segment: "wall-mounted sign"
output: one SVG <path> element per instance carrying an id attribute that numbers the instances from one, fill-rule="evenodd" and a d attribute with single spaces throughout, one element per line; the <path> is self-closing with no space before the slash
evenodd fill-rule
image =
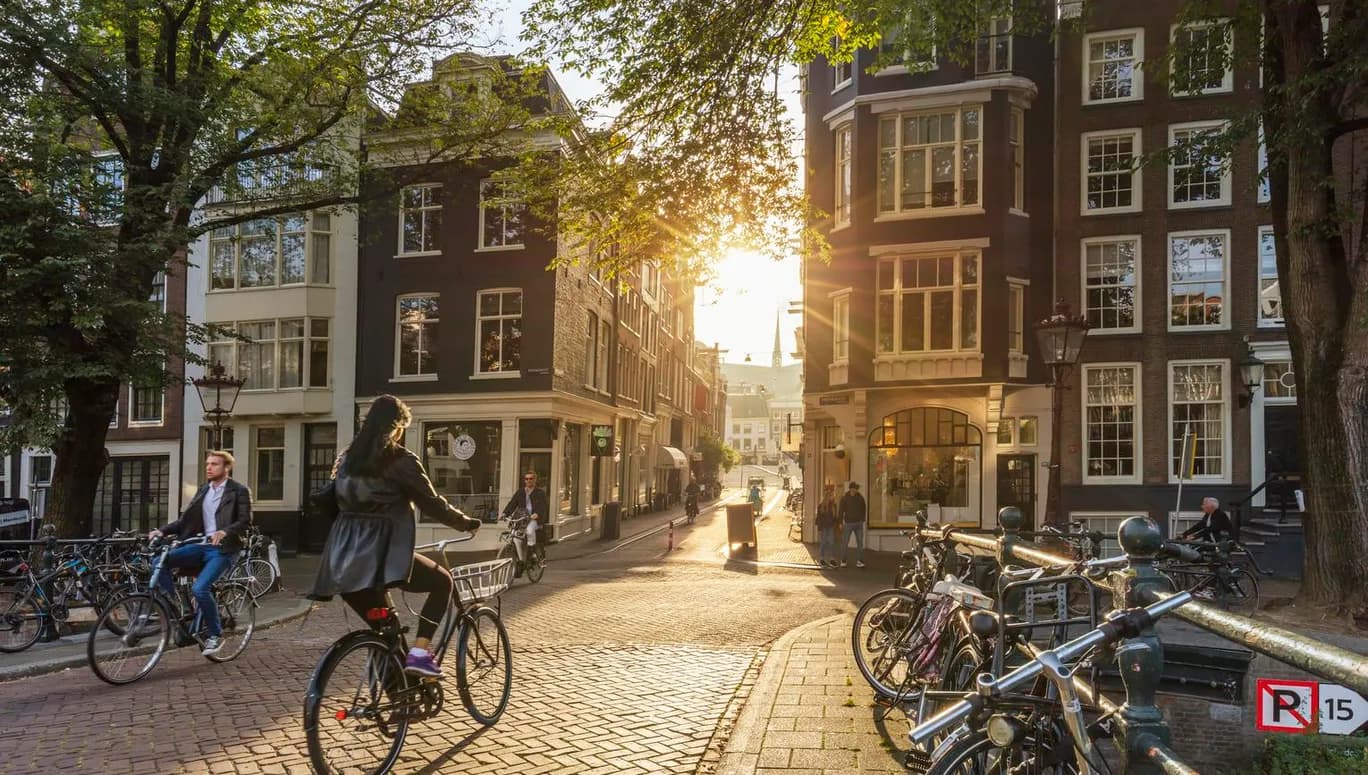
<path id="1" fill-rule="evenodd" d="M 476 443 L 474 438 L 467 434 L 463 433 L 454 438 L 452 450 L 452 455 L 456 460 L 465 461 L 473 457 L 476 451 Z"/>
<path id="2" fill-rule="evenodd" d="M 819 397 L 819 404 L 823 406 L 840 405 L 845 405 L 850 403 L 850 394 L 837 394 L 835 395 L 824 395 Z"/>
<path id="3" fill-rule="evenodd" d="M 590 434 L 591 444 L 590 455 L 596 457 L 613 456 L 615 449 L 613 425 L 592 425 Z"/>

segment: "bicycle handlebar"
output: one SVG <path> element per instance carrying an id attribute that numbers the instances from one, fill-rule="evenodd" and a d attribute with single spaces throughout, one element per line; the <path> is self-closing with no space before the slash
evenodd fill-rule
<path id="1" fill-rule="evenodd" d="M 1154 621 L 1191 601 L 1193 596 L 1188 592 L 1179 592 L 1143 608 L 1133 608 L 1112 617 L 1095 629 L 1054 649 L 1041 653 L 1058 659 L 1062 663 L 1070 663 L 1096 647 L 1114 642 L 1124 637 L 1134 637 Z M 908 736 L 914 744 L 922 748 L 935 736 L 967 718 L 981 702 L 982 696 L 1006 692 L 1031 682 L 1043 672 L 1040 656 L 996 680 L 979 680 L 977 692 L 968 692 L 963 699 L 912 729 Z"/>
<path id="2" fill-rule="evenodd" d="M 450 539 L 446 539 L 429 544 L 415 546 L 415 551 L 425 551 L 434 549 L 439 552 L 445 552 L 448 545 L 458 543 L 466 542 L 475 539 L 475 533 L 472 532 L 466 535 Z"/>

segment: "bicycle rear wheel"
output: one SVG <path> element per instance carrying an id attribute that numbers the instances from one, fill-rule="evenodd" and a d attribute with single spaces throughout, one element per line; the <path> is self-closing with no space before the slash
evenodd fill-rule
<path id="1" fill-rule="evenodd" d="M 25 650 L 35 643 L 41 634 L 44 617 L 39 610 L 36 598 L 31 587 L 25 586 L 12 586 L 0 589 L 0 652 L 13 653 Z"/>
<path id="2" fill-rule="evenodd" d="M 886 699 L 907 698 L 907 688 L 909 663 L 903 647 L 915 633 L 915 625 L 924 606 L 924 597 L 902 589 L 891 589 L 877 593 L 869 598 L 856 613 L 852 628 L 851 641 L 853 654 L 859 671 L 877 694 Z"/>
<path id="3" fill-rule="evenodd" d="M 939 751 L 926 775 L 1004 775 L 1008 773 L 1029 773 L 1033 775 L 1078 775 L 1078 769 L 1071 744 L 1066 734 L 1055 728 L 1041 729 L 1039 723 L 1033 728 L 1028 728 L 1017 742 L 1007 748 L 999 748 L 991 742 L 983 731 L 977 731 Z"/>
<path id="4" fill-rule="evenodd" d="M 1214 585 L 1218 601 L 1229 611 L 1242 614 L 1248 614 L 1257 611 L 1259 606 L 1259 591 L 1257 578 L 1248 570 L 1242 567 L 1233 569 L 1222 579 L 1218 578 Z"/>
<path id="5" fill-rule="evenodd" d="M 506 708 L 511 691 L 512 674 L 510 645 L 506 629 L 499 616 L 492 608 L 482 606 L 469 613 L 469 619 L 462 622 L 457 649 L 457 675 L 458 689 L 463 705 L 474 720 L 487 727 L 496 723 Z"/>
<path id="6" fill-rule="evenodd" d="M 381 637 L 366 632 L 346 636 L 325 653 L 314 672 L 306 695 L 304 723 L 311 762 L 315 772 L 321 775 L 382 775 L 392 768 L 404 744 L 409 724 L 408 680 L 403 671 L 403 660 Z"/>
<path id="7" fill-rule="evenodd" d="M 168 647 L 172 626 L 172 617 L 161 602 L 148 593 L 136 593 L 115 600 L 102 613 L 87 637 L 87 656 L 92 671 L 103 681 L 116 685 L 131 683 L 147 675 L 155 666 Z"/>
<path id="8" fill-rule="evenodd" d="M 215 596 L 222 627 L 222 646 L 218 652 L 205 658 L 217 663 L 221 663 L 233 660 L 245 650 L 254 632 L 257 602 L 246 585 L 237 582 L 218 586 L 215 591 Z"/>
<path id="9" fill-rule="evenodd" d="M 256 557 L 252 557 L 235 566 L 228 580 L 246 585 L 252 597 L 261 597 L 275 588 L 278 575 L 275 568 L 267 560 Z"/>

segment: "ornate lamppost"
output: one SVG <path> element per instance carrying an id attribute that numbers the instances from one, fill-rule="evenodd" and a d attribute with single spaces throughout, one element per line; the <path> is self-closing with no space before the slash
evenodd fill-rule
<path id="1" fill-rule="evenodd" d="M 1042 358 L 1052 370 L 1052 401 L 1051 450 L 1045 520 L 1046 524 L 1059 525 L 1064 521 L 1060 516 L 1062 487 L 1061 474 L 1061 442 L 1062 394 L 1066 387 L 1064 383 L 1072 369 L 1077 363 L 1090 326 L 1083 316 L 1070 316 L 1068 303 L 1061 299 L 1055 304 L 1055 314 L 1037 323 L 1036 331 Z"/>
<path id="2" fill-rule="evenodd" d="M 222 362 L 216 362 L 210 367 L 207 375 L 192 380 L 200 399 L 205 416 L 213 422 L 213 435 L 210 446 L 213 449 L 222 449 L 222 426 L 227 417 L 231 414 L 239 393 L 246 380 L 227 376 Z"/>

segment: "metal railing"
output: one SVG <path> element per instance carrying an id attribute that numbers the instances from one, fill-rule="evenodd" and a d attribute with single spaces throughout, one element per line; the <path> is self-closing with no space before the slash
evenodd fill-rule
<path id="1" fill-rule="evenodd" d="M 1337 682 L 1362 694 L 1368 694 L 1368 657 L 1252 618 L 1233 614 L 1201 601 L 1192 601 L 1175 609 L 1171 614 L 1197 627 L 1329 681 Z M 1120 723 L 1126 741 L 1122 750 L 1127 773 L 1169 773 L 1180 775 L 1194 773 L 1169 747 L 1169 728 L 1154 700 L 1163 671 L 1163 645 L 1152 627 L 1131 641 L 1143 643 L 1152 657 L 1122 674 L 1127 701 L 1120 709 L 1075 673 L 1074 682 L 1081 696 Z M 1142 606 L 1173 594 L 1172 582 L 1153 564 L 1164 542 L 1163 534 L 1152 520 L 1136 516 L 1121 524 L 1117 537 L 1125 553 L 1125 565 L 1104 579 L 1086 579 L 1089 583 L 1110 588 L 1117 609 Z M 1059 568 L 1071 566 L 1077 561 L 1029 543 L 1020 528 L 1024 521 L 1019 510 L 1010 506 L 999 511 L 1000 529 L 991 535 L 948 527 L 920 527 L 919 532 L 926 539 L 943 540 L 991 553 L 999 565 L 1017 564 Z"/>

